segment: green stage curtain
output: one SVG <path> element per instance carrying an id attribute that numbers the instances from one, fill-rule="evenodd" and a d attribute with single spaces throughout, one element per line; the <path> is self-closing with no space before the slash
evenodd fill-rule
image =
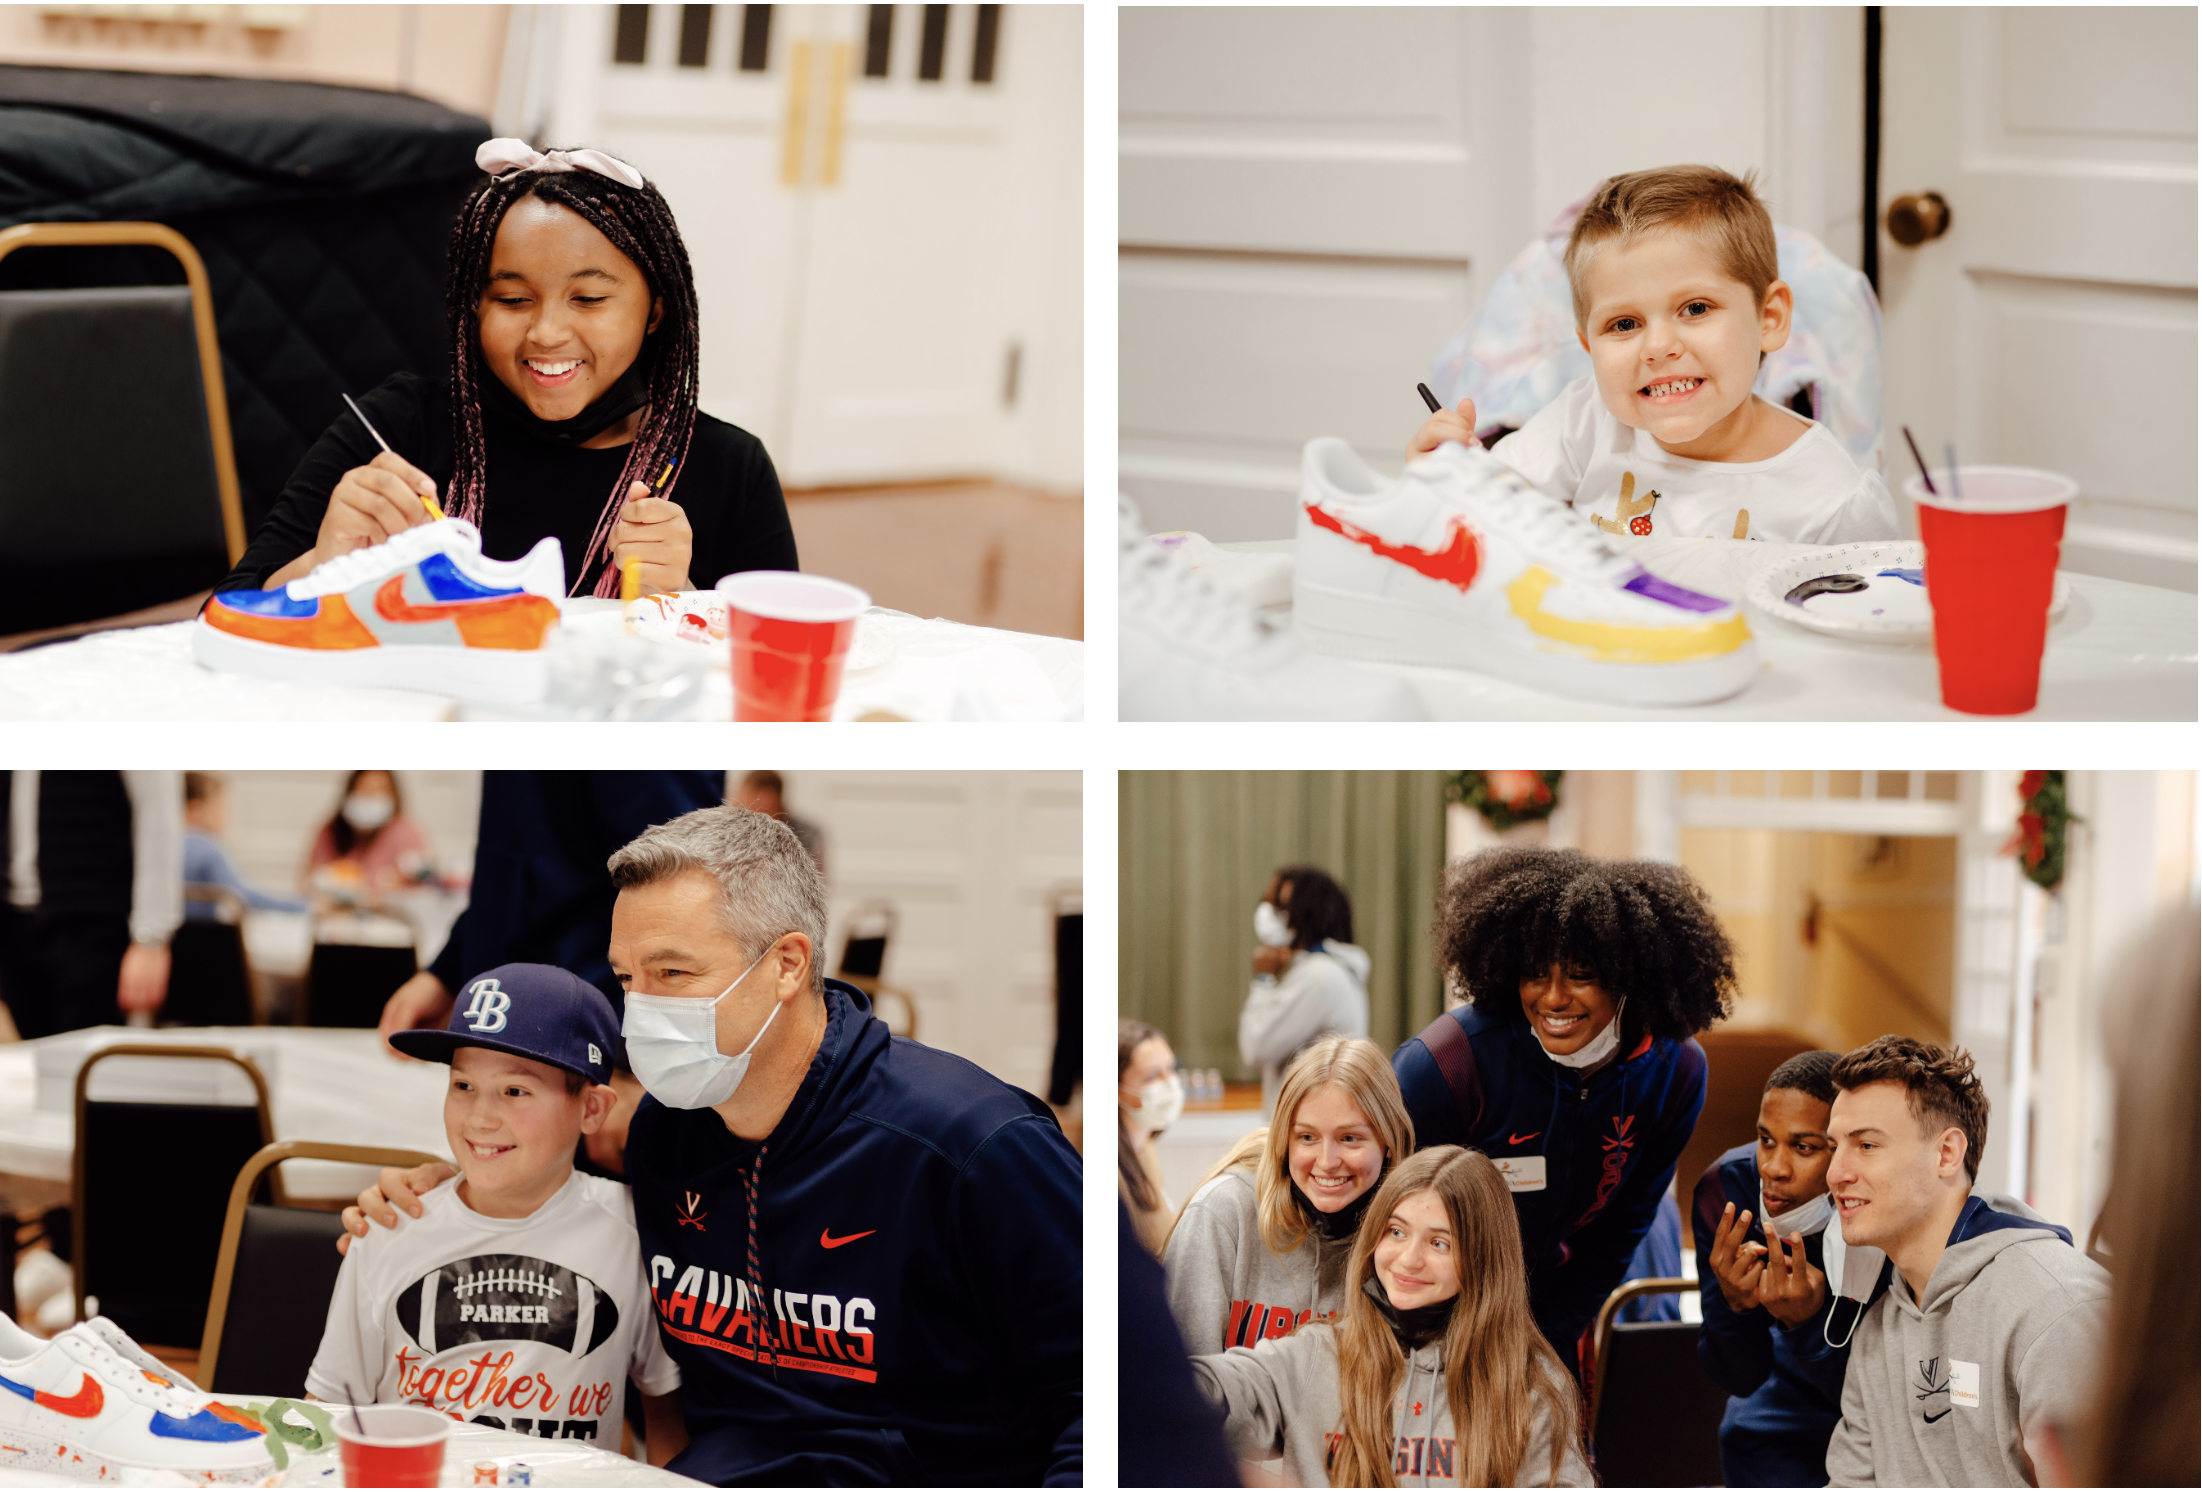
<path id="1" fill-rule="evenodd" d="M 1388 1053 L 1439 1014 L 1443 998 L 1429 938 L 1444 861 L 1446 815 L 1439 772 L 1246 772 L 1124 772 L 1119 776 L 1119 1009 L 1164 1031 L 1183 1066 L 1220 1069 L 1235 1081 L 1257 1078 L 1237 1057 L 1237 1020 L 1251 978 L 1252 914 L 1275 869 L 1291 863 L 1317 864 L 1340 882 L 1352 902 L 1356 942 L 1370 954 L 1371 1038 Z"/>

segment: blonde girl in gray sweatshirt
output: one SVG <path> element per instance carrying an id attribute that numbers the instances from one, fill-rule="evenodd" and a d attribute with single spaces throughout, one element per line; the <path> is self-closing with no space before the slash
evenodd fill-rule
<path id="1" fill-rule="evenodd" d="M 1575 1388 L 1530 1315 L 1518 1224 L 1506 1183 L 1481 1152 L 1441 1145 L 1402 1161 L 1379 1190 L 1355 1240 L 1346 1310 L 1335 1322 L 1314 1322 L 1287 1337 L 1192 1360 L 1197 1384 L 1227 1415 L 1227 1432 L 1243 1455 L 1282 1454 L 1287 1482 L 1303 1486 L 1591 1486 L 1593 1480 L 1578 1445 Z"/>
<path id="2" fill-rule="evenodd" d="M 1347 1266 L 1356 1231 L 1387 1169 L 1413 1150 L 1413 1133 L 1392 1068 L 1381 1050 L 1365 1039 L 1327 1038 L 1309 1047 L 1289 1066 L 1279 1092 L 1278 1122 L 1249 1136 L 1215 1168 L 1187 1202 L 1164 1248 L 1169 1304 L 1191 1353 L 1213 1353 L 1283 1335 L 1311 1319 L 1336 1315 L 1344 1303 Z"/>

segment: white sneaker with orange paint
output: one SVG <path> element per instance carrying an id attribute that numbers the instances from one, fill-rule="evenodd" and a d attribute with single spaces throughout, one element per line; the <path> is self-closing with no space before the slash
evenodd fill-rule
<path id="1" fill-rule="evenodd" d="M 1473 669 L 1558 694 L 1631 705 L 1686 705 L 1725 698 L 1748 685 L 1759 669 L 1756 646 L 1738 606 L 1667 582 L 1617 552 L 1589 518 L 1537 492 L 1487 450 L 1448 443 L 1388 481 L 1370 469 L 1342 440 L 1321 437 L 1305 447 L 1296 535 L 1294 607 L 1295 632 L 1310 649 L 1343 657 Z"/>

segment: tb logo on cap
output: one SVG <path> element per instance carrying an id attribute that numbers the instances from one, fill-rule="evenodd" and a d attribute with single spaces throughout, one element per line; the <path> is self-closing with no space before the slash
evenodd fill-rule
<path id="1" fill-rule="evenodd" d="M 483 1034 L 495 1033 L 505 1028 L 511 998 L 495 979 L 482 979 L 469 987 L 470 1001 L 463 1015 L 473 1031 Z"/>

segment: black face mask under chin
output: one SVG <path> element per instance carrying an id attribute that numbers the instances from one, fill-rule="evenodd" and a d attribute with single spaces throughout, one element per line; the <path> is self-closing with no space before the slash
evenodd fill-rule
<path id="1" fill-rule="evenodd" d="M 592 439 L 649 402 L 649 345 L 647 340 L 632 363 L 605 392 L 574 417 L 559 422 L 540 418 L 477 356 L 476 379 L 484 408 L 532 437 L 556 445 L 576 447 Z"/>
<path id="2" fill-rule="evenodd" d="M 1377 1187 L 1373 1183 L 1344 1208 L 1328 1213 L 1316 1207 L 1295 1182 L 1292 1186 L 1294 1198 L 1303 1216 L 1320 1236 L 1333 1241 L 1352 1239 L 1373 1200 Z"/>
<path id="3" fill-rule="evenodd" d="M 1404 1350 L 1411 1352 L 1443 1336 L 1449 1326 L 1451 1316 L 1460 1298 L 1458 1293 L 1433 1304 L 1401 1310 L 1392 1304 L 1377 1277 L 1373 1273 L 1364 1283 L 1363 1289 L 1391 1329 Z"/>

